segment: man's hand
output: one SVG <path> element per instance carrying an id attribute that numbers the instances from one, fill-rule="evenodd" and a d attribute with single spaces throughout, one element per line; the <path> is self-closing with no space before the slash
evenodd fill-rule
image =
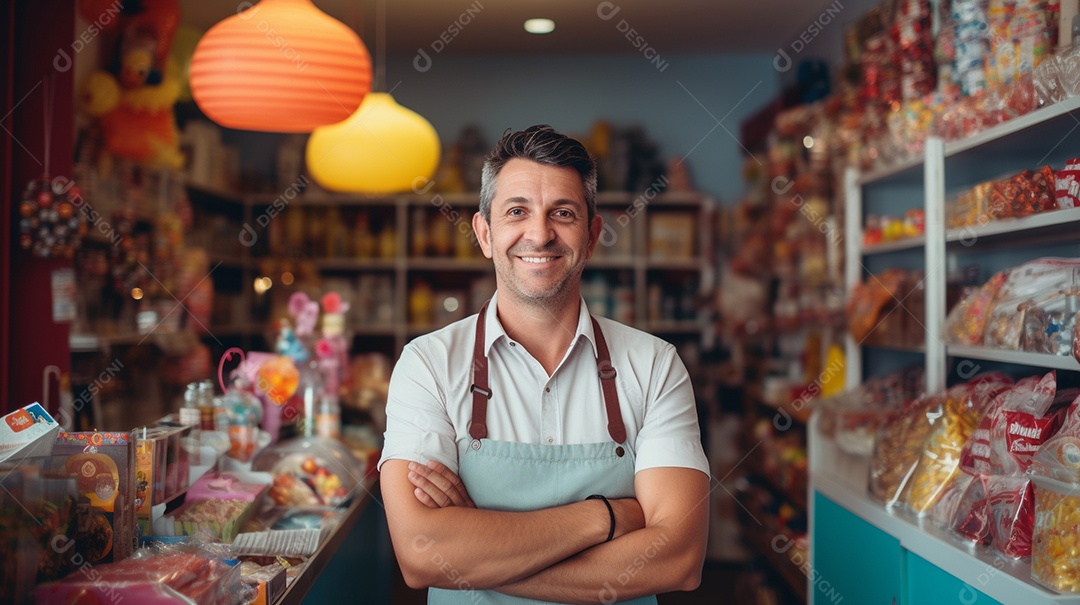
<path id="1" fill-rule="evenodd" d="M 460 478 L 442 463 L 432 460 L 425 466 L 415 462 L 409 462 L 409 481 L 415 486 L 414 494 L 419 501 L 429 508 L 442 508 L 453 506 L 476 508 Z M 616 521 L 614 539 L 645 527 L 644 513 L 638 501 L 633 498 L 609 499 Z M 606 511 L 606 506 L 599 502 L 597 504 Z"/>
<path id="2" fill-rule="evenodd" d="M 471 508 L 476 508 L 460 478 L 442 463 L 432 460 L 425 467 L 415 462 L 409 462 L 409 470 L 408 479 L 415 487 L 414 494 L 419 501 L 430 508 L 442 508 L 450 506 L 457 506 Z"/>

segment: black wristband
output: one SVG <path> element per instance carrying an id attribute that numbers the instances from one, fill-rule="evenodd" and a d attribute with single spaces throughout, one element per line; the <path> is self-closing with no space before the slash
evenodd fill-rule
<path id="1" fill-rule="evenodd" d="M 598 499 L 603 501 L 608 510 L 610 519 L 610 526 L 609 533 L 605 542 L 610 542 L 614 536 L 616 525 L 616 521 L 613 508 L 607 498 L 602 495 L 595 494 L 587 497 L 586 499 Z"/>

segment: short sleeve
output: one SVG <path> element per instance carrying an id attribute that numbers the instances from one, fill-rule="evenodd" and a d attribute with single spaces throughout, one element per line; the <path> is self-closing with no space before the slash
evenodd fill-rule
<path id="1" fill-rule="evenodd" d="M 696 469 L 708 475 L 709 465 L 702 446 L 694 393 L 687 370 L 672 345 L 666 344 L 663 351 L 656 358 L 650 383 L 646 395 L 644 420 L 636 440 L 636 472 L 650 468 L 665 467 L 682 467 Z"/>
<path id="2" fill-rule="evenodd" d="M 437 372 L 414 343 L 410 343 L 404 349 L 392 372 L 386 408 L 387 424 L 382 455 L 378 465 L 380 469 L 385 461 L 392 459 L 401 459 L 425 464 L 430 460 L 437 460 L 455 473 L 459 472 L 455 430 L 446 410 L 445 390 L 440 386 Z"/>

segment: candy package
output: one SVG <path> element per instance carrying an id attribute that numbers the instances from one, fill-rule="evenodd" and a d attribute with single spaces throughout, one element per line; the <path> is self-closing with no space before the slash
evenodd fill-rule
<path id="1" fill-rule="evenodd" d="M 1033 493 L 1029 477 L 1025 474 L 1033 455 L 1046 440 L 1058 430 L 1062 420 L 1061 414 L 1050 413 L 1051 406 L 1060 394 L 1056 392 L 1056 375 L 1051 371 L 1036 382 L 1034 377 L 1021 381 L 1006 398 L 1006 402 L 996 413 L 992 423 L 991 438 L 991 460 L 992 474 L 987 481 L 987 505 L 989 514 L 992 544 L 996 551 L 1013 558 L 1030 557 L 1034 514 Z M 1064 396 L 1073 396 L 1071 391 Z"/>
<path id="2" fill-rule="evenodd" d="M 234 562 L 225 562 L 233 556 L 211 544 L 193 543 L 143 548 L 127 559 L 114 563 L 94 565 L 91 574 L 81 568 L 59 581 L 40 585 L 34 593 L 35 602 L 41 605 L 57 603 L 116 602 L 129 599 L 140 604 L 159 605 L 169 604 L 226 605 L 248 601 L 255 591 L 241 582 L 240 567 Z"/>
<path id="3" fill-rule="evenodd" d="M 999 373 L 990 373 L 975 378 L 967 383 L 948 389 L 943 399 L 938 399 L 935 406 L 927 409 L 925 423 L 931 425 L 924 445 L 904 496 L 906 504 L 918 514 L 924 514 L 932 508 L 958 471 L 962 449 L 976 428 L 993 399 L 1011 385 L 1011 380 Z"/>
<path id="4" fill-rule="evenodd" d="M 872 454 L 876 437 L 886 420 L 906 403 L 915 399 L 925 391 L 924 367 L 913 366 L 888 375 L 872 377 L 857 388 L 831 397 L 819 399 L 816 405 L 820 412 L 823 431 L 830 436 L 839 448 L 845 452 L 864 457 Z"/>
<path id="5" fill-rule="evenodd" d="M 989 347 L 1062 355 L 1072 355 L 1074 329 L 1077 313 L 1080 309 L 1080 261 L 1073 259 L 1045 258 L 1026 263 L 1012 270 L 998 293 L 996 304 L 989 317 L 984 336 L 984 344 Z"/>
<path id="6" fill-rule="evenodd" d="M 889 269 L 878 275 L 869 277 L 866 281 L 856 286 L 847 304 L 846 313 L 849 330 L 854 338 L 861 342 L 877 328 L 886 307 L 895 302 L 905 282 L 905 271 L 898 269 Z"/>
<path id="7" fill-rule="evenodd" d="M 270 473 L 273 477 L 268 494 L 275 504 L 292 506 L 301 505 L 335 506 L 343 504 L 354 496 L 363 479 L 365 466 L 353 456 L 350 450 L 335 440 L 313 437 L 285 441 L 268 447 L 255 457 L 252 463 L 252 470 Z"/>
<path id="8" fill-rule="evenodd" d="M 996 551 L 1013 558 L 1030 556 L 1033 521 L 1033 503 L 1030 483 L 1025 473 L 1032 455 L 1039 447 L 1060 425 L 1061 415 L 1049 411 L 1059 396 L 1072 397 L 1072 392 L 1058 393 L 1055 372 L 1041 376 L 1025 378 L 995 398 L 961 455 L 961 469 L 974 477 L 954 516 L 951 526 L 954 532 L 967 539 L 977 542 L 991 541 Z"/>
<path id="9" fill-rule="evenodd" d="M 1074 158 L 1067 161 L 1065 167 L 1055 173 L 1055 194 L 1058 206 L 1063 209 L 1080 206 L 1080 158 Z"/>
<path id="10" fill-rule="evenodd" d="M 985 328 L 1000 289 L 1008 277 L 1008 272 L 998 272 L 977 290 L 971 293 L 950 310 L 946 319 L 945 331 L 947 340 L 950 344 L 973 345 L 983 345 Z"/>
<path id="11" fill-rule="evenodd" d="M 944 393 L 933 396 L 924 396 L 909 402 L 888 417 L 876 437 L 869 471 L 868 490 L 871 497 L 887 506 L 897 504 L 919 460 L 925 440 L 937 418 L 928 412 L 943 403 Z"/>
<path id="12" fill-rule="evenodd" d="M 1016 218 L 1058 209 L 1055 192 L 1055 178 L 1053 170 L 1047 165 L 1035 170 L 1026 170 L 1016 175 L 995 181 L 991 188 L 987 204 L 987 212 L 989 220 L 998 220 L 1006 218 Z"/>
<path id="13" fill-rule="evenodd" d="M 1045 476 L 1034 475 L 1034 520 L 1031 568 L 1031 578 L 1041 584 L 1059 592 L 1072 593 L 1080 592 L 1080 534 L 1075 530 L 1080 524 L 1080 485 L 1070 482 L 1061 482 Z"/>

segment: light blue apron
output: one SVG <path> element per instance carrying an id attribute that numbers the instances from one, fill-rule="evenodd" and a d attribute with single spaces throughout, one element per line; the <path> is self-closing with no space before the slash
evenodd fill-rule
<path id="1" fill-rule="evenodd" d="M 598 356 L 598 364 L 611 441 L 599 443 L 550 445 L 495 441 L 486 438 L 487 403 L 490 398 L 500 405 L 510 405 L 500 400 L 488 389 L 487 360 L 483 350 L 486 303 L 478 316 L 473 368 L 473 412 L 469 438 L 458 441 L 459 474 L 476 506 L 482 509 L 508 511 L 530 511 L 558 506 L 580 501 L 593 494 L 614 498 L 634 497 L 635 452 L 627 441 L 615 387 L 615 372 L 599 325 L 593 320 Z M 427 598 L 430 605 L 540 604 L 545 602 L 508 596 L 494 591 L 431 589 Z M 604 603 L 615 603 L 620 586 L 617 573 L 610 578 L 597 578 L 598 600 Z M 656 605 L 656 598 L 652 596 L 623 602 L 638 605 Z"/>

